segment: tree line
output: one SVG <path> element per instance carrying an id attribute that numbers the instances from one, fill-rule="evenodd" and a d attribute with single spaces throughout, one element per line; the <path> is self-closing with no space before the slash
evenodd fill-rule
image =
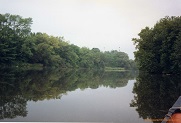
<path id="1" fill-rule="evenodd" d="M 79 47 L 73 44 L 68 43 L 63 37 L 57 37 L 49 35 L 45 33 L 40 32 L 36 33 L 31 32 L 32 18 L 23 18 L 18 15 L 4 14 L 0 14 L 0 65 L 3 66 L 22 65 L 35 64 L 39 64 L 43 66 L 50 67 L 54 66 L 57 67 L 62 67 L 62 68 L 66 67 L 70 68 L 70 67 L 93 68 L 104 68 L 105 66 L 110 67 L 121 67 L 127 69 L 132 69 L 136 67 L 133 60 L 130 60 L 126 53 L 117 51 L 117 50 L 102 52 L 97 48 L 90 49 L 85 47 Z"/>
<path id="2" fill-rule="evenodd" d="M 138 66 L 139 70 L 146 71 L 149 73 L 161 73 L 168 74 L 177 73 L 181 73 L 181 16 L 176 17 L 174 16 L 170 17 L 166 17 L 161 19 L 155 24 L 153 28 L 145 27 L 147 28 L 142 29 L 140 33 L 138 34 L 140 38 L 133 38 L 133 40 L 136 46 L 137 51 L 135 53 L 135 60 Z"/>

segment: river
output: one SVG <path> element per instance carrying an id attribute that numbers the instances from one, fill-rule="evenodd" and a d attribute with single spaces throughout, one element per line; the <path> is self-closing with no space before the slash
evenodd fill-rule
<path id="1" fill-rule="evenodd" d="M 180 93 L 179 87 L 180 86 L 179 82 L 174 82 L 170 79 L 163 77 L 161 78 L 144 74 L 140 74 L 137 76 L 134 71 L 113 71 L 105 72 L 107 71 L 89 70 L 76 70 L 72 69 L 50 70 L 18 70 L 7 69 L 1 70 L 0 75 L 1 78 L 0 83 L 1 90 L 0 99 L 1 97 L 0 106 L 0 121 L 17 122 L 23 121 L 24 122 L 108 122 L 131 123 L 131 122 L 138 123 L 147 123 L 156 120 L 161 120 Z M 179 84 L 176 88 L 177 89 L 166 93 L 164 89 L 170 89 L 177 84 Z M 163 78 L 168 81 L 173 83 L 168 85 L 160 82 Z M 164 96 L 171 93 L 172 95 L 166 97 Z M 164 101 L 168 102 L 163 105 Z M 156 83 L 156 78 L 159 78 Z M 170 88 L 166 87 L 170 85 Z"/>

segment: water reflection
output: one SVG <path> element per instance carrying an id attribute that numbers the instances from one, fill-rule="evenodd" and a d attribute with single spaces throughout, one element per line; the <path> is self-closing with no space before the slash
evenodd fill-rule
<path id="1" fill-rule="evenodd" d="M 136 110 L 139 114 L 140 117 L 144 119 L 152 119 L 154 120 L 163 118 L 168 111 L 168 110 L 174 103 L 180 95 L 181 90 L 181 86 L 180 79 L 181 81 L 181 76 L 171 75 L 152 75 L 145 73 L 140 73 L 138 76 L 134 85 L 133 92 L 135 95 L 130 105 L 133 107 L 137 107 Z"/>
<path id="2" fill-rule="evenodd" d="M 61 96 L 68 92 L 73 91 L 79 88 L 79 89 L 83 90 L 87 88 L 95 89 L 101 86 L 113 88 L 126 86 L 129 79 L 134 79 L 135 75 L 134 72 L 106 72 L 102 71 L 84 70 L 77 70 L 65 69 L 57 70 L 59 69 L 49 70 L 26 70 L 28 71 L 13 69 L 5 69 L 0 71 L 0 119 L 10 118 L 14 118 L 18 116 L 26 117 L 28 113 L 27 108 L 27 101 L 35 101 L 55 99 L 61 99 Z"/>

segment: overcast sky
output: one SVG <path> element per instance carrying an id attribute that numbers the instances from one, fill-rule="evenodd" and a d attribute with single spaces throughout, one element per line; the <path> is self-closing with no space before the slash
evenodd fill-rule
<path id="1" fill-rule="evenodd" d="M 33 19 L 32 30 L 34 32 L 44 32 L 51 35 L 58 36 L 63 36 L 67 41 L 80 47 L 84 46 L 90 48 L 96 47 L 103 51 L 119 50 L 127 53 L 132 60 L 134 57 L 133 53 L 135 49 L 133 43 L 131 39 L 138 36 L 137 35 L 140 31 L 147 26 L 153 27 L 156 22 L 162 18 L 166 16 L 181 16 L 181 0 L 0 0 L 0 13 L 3 14 L 8 13 L 13 14 L 20 15 L 25 18 L 30 17 Z"/>

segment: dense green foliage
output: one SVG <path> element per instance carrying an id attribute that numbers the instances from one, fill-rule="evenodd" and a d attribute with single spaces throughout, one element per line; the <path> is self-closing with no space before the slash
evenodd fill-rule
<path id="1" fill-rule="evenodd" d="M 181 17 L 164 17 L 166 18 L 162 18 L 159 22 L 157 22 L 153 28 L 151 28 L 145 27 L 147 28 L 140 30 L 142 31 L 138 34 L 140 38 L 134 38 L 133 40 L 136 45 L 137 50 L 135 53 L 135 60 L 137 63 L 140 70 L 146 71 L 150 73 L 181 73 Z"/>
<path id="2" fill-rule="evenodd" d="M 30 18 L 23 19 L 23 18 L 17 15 L 12 15 L 8 14 L 2 15 L 0 13 L 0 56 L 0 61 L 1 65 L 3 63 L 8 64 L 12 64 L 19 59 L 21 59 L 22 55 L 24 55 L 23 52 L 29 52 L 24 50 L 29 50 L 24 48 L 24 44 L 25 46 L 26 44 L 25 40 L 28 35 L 30 35 L 31 30 L 30 27 L 31 22 L 32 24 L 32 19 Z"/>
<path id="3" fill-rule="evenodd" d="M 31 30 L 32 18 L 25 18 L 25 19 L 18 15 L 0 14 L 0 65 L 13 66 L 25 65 L 32 64 L 40 64 L 44 66 L 51 66 L 64 68 L 67 67 L 96 68 L 104 68 L 105 66 L 112 67 L 119 67 L 127 69 L 134 69 L 135 67 L 134 61 L 129 59 L 128 55 L 125 53 L 116 51 L 106 52 L 102 52 L 97 48 L 89 49 L 85 47 L 81 48 L 75 45 L 69 43 L 65 41 L 63 37 L 56 37 L 43 33 L 32 33 Z"/>
<path id="4" fill-rule="evenodd" d="M 27 108 L 27 101 L 36 101 L 54 99 L 61 99 L 61 96 L 69 92 L 74 90 L 79 89 L 83 90 L 87 88 L 96 89 L 101 86 L 113 88 L 126 86 L 129 80 L 135 78 L 135 73 L 131 71 L 119 72 L 105 72 L 101 70 L 83 69 L 78 70 L 72 69 L 53 69 L 49 70 L 45 69 L 39 70 L 29 70 L 23 71 L 25 70 L 11 69 L 13 68 L 7 69 L 0 70 L 0 119 L 10 118 L 14 118 L 18 116 L 27 116 L 28 113 Z"/>

